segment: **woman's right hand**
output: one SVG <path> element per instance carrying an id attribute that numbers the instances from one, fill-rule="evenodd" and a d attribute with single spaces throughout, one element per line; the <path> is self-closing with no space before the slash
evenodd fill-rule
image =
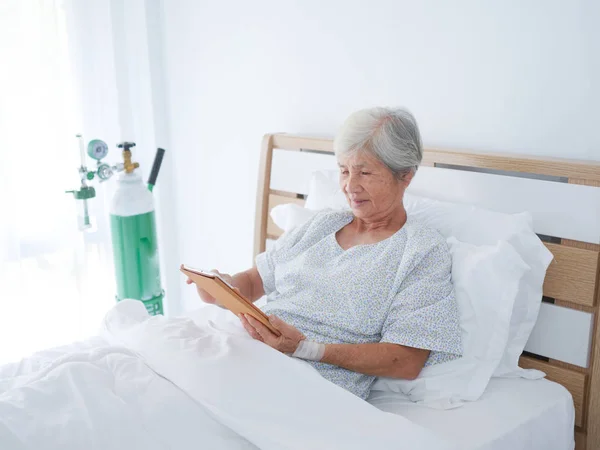
<path id="1" fill-rule="evenodd" d="M 217 300 L 211 295 L 206 291 L 199 286 L 197 284 L 196 287 L 200 299 L 206 303 L 213 304 L 218 304 Z M 233 277 L 228 274 L 224 274 L 213 268 L 210 272 L 214 273 L 219 276 L 228 283 L 233 286 Z M 187 284 L 192 284 L 193 282 L 189 277 L 186 281 Z M 239 289 L 235 288 L 234 289 L 239 292 Z"/>

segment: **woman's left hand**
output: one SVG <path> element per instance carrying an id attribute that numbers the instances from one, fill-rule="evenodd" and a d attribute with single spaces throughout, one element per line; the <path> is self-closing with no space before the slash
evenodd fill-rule
<path id="1" fill-rule="evenodd" d="M 274 316 L 270 316 L 269 320 L 272 326 L 282 334 L 278 337 L 273 333 L 264 325 L 249 314 L 240 314 L 239 317 L 243 326 L 246 330 L 253 338 L 261 341 L 279 351 L 285 353 L 294 353 L 300 342 L 306 338 L 298 329 L 291 325 Z"/>

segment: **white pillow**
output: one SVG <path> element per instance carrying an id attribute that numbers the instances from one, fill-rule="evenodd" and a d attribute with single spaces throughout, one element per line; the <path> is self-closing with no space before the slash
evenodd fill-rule
<path id="1" fill-rule="evenodd" d="M 500 241 L 506 241 L 512 245 L 523 260 L 531 269 L 522 279 L 512 313 L 508 341 L 503 358 L 494 375 L 501 377 L 540 377 L 540 372 L 524 370 L 518 367 L 518 361 L 537 319 L 543 293 L 542 287 L 547 268 L 553 257 L 551 253 L 543 244 L 533 230 L 532 219 L 530 213 L 509 214 L 501 213 L 470 205 L 440 201 L 414 195 L 406 192 L 404 201 L 407 212 L 412 218 L 421 220 L 424 224 L 438 230 L 446 238 L 453 236 L 460 241 L 477 245 L 493 245 Z M 307 202 L 320 208 L 338 208 L 345 199 L 336 181 L 337 171 L 315 172 L 311 178 Z"/>
<path id="2" fill-rule="evenodd" d="M 408 214 L 426 225 L 436 229 L 446 237 L 453 236 L 462 241 L 477 245 L 492 245 L 500 241 L 505 241 L 512 245 L 522 259 L 531 269 L 522 278 L 519 287 L 519 291 L 513 308 L 507 345 L 502 359 L 493 376 L 512 377 L 539 378 L 542 374 L 537 371 L 528 371 L 518 367 L 518 361 L 529 338 L 537 319 L 543 293 L 543 283 L 547 268 L 553 257 L 551 253 L 544 245 L 533 231 L 532 219 L 530 213 L 508 214 L 500 213 L 473 206 L 429 199 L 405 194 L 405 205 Z"/>
<path id="3" fill-rule="evenodd" d="M 293 203 L 281 204 L 274 207 L 271 211 L 270 215 L 274 223 L 286 233 L 297 227 L 302 225 L 309 220 L 319 212 L 318 210 L 312 210 Z"/>
<path id="4" fill-rule="evenodd" d="M 452 277 L 460 316 L 463 350 L 463 357 L 449 362 L 424 368 L 416 380 L 406 380 L 379 378 L 371 389 L 400 392 L 406 395 L 413 401 L 432 407 L 446 409 L 459 406 L 465 401 L 474 401 L 480 398 L 503 356 L 508 337 L 512 310 L 518 291 L 520 281 L 529 268 L 510 244 L 502 241 L 493 246 L 477 246 L 449 238 L 450 249 L 452 256 Z"/>
<path id="5" fill-rule="evenodd" d="M 346 199 L 339 185 L 339 171 L 316 171 L 311 174 L 311 178 L 309 182 L 309 192 L 305 204 L 305 208 L 312 210 L 335 209 L 350 209 Z"/>
<path id="6" fill-rule="evenodd" d="M 272 209 L 270 215 L 274 223 L 285 232 L 288 232 L 298 226 L 303 224 L 313 217 L 319 211 L 315 210 L 311 210 L 294 203 L 279 204 Z"/>

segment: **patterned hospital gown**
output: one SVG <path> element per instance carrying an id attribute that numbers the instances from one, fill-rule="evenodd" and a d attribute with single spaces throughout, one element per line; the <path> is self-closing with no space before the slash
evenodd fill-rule
<path id="1" fill-rule="evenodd" d="M 325 211 L 318 214 L 311 220 L 280 238 L 272 249 L 257 256 L 256 263 L 267 297 L 267 304 L 261 309 L 270 315 L 275 315 L 299 329 L 310 340 L 322 343 L 365 343 L 384 342 L 431 350 L 426 366 L 457 358 L 462 352 L 457 308 L 451 278 L 451 259 L 446 242 L 440 234 L 409 219 L 401 229 L 390 237 L 375 244 L 359 245 L 346 250 L 342 250 L 335 237 L 335 233 L 353 220 L 351 211 Z M 362 398 L 367 397 L 375 377 L 357 373 L 340 367 L 319 362 L 310 362 L 325 378 Z"/>

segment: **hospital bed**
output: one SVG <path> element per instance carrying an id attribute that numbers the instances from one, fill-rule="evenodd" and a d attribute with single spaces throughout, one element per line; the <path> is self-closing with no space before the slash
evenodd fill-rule
<path id="1" fill-rule="evenodd" d="M 439 410 L 415 403 L 399 393 L 374 390 L 366 403 L 320 378 L 304 363 L 274 351 L 229 327 L 226 312 L 216 308 L 179 319 L 147 318 L 139 302 L 121 302 L 105 318 L 101 335 L 63 348 L 49 350 L 12 365 L 0 367 L 0 449 L 142 448 L 273 449 L 378 449 L 543 450 L 578 449 L 600 449 L 600 358 L 598 314 L 600 234 L 600 164 L 508 155 L 484 154 L 428 149 L 413 185 L 430 198 L 468 203 L 504 212 L 531 211 L 536 229 L 554 256 L 544 283 L 544 304 L 519 365 L 546 372 L 546 379 L 492 378 L 481 398 L 454 409 Z M 292 203 L 303 206 L 312 172 L 336 168 L 330 139 L 275 134 L 264 137 L 260 165 L 255 232 L 255 255 L 264 250 L 283 234 L 269 215 L 275 206 Z M 202 327 L 223 331 L 211 338 Z M 198 345 L 202 339 L 210 339 L 211 345 Z M 239 384 L 239 376 L 248 381 L 249 385 Z M 239 358 L 227 357 L 236 351 Z"/>
<path id="2" fill-rule="evenodd" d="M 423 163 L 411 185 L 421 194 L 436 199 L 470 204 L 506 213 L 530 212 L 533 217 L 534 229 L 555 257 L 546 274 L 543 301 L 536 325 L 520 360 L 520 367 L 540 370 L 546 373 L 546 379 L 538 380 L 493 378 L 481 400 L 454 410 L 440 411 L 414 404 L 400 395 L 388 392 L 373 392 L 369 401 L 383 410 L 402 415 L 455 441 L 460 448 L 511 449 L 515 448 L 550 449 L 556 432 L 570 425 L 569 404 L 575 407 L 574 434 L 577 450 L 600 450 L 600 327 L 597 320 L 600 297 L 600 163 L 505 154 L 452 151 L 427 148 L 424 153 Z M 289 203 L 303 205 L 309 188 L 308 180 L 315 171 L 336 169 L 332 139 L 271 133 L 263 138 L 255 228 L 255 254 L 262 252 L 283 233 L 268 214 L 278 205 Z"/>

